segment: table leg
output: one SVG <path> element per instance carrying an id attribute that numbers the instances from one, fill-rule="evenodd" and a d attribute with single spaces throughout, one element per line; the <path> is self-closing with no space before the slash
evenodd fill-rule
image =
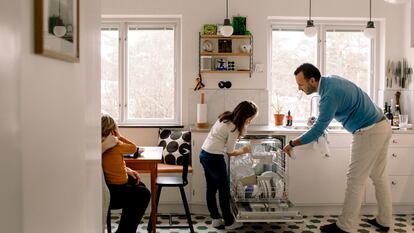
<path id="1" fill-rule="evenodd" d="M 155 170 L 151 172 L 151 214 L 150 218 L 151 218 L 152 233 L 156 233 L 156 225 L 157 217 L 156 219 L 157 213 L 156 200 L 156 196 L 157 192 L 156 191 L 157 187 L 156 187 L 157 169 L 157 164 L 155 164 Z"/>

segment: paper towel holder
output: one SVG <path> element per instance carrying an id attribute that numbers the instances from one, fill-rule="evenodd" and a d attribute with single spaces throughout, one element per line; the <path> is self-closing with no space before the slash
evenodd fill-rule
<path id="1" fill-rule="evenodd" d="M 208 128 L 209 126 L 207 119 L 207 106 L 205 103 L 204 93 L 202 91 L 200 94 L 200 102 L 201 103 L 197 104 L 197 118 L 196 127 L 201 128 Z"/>

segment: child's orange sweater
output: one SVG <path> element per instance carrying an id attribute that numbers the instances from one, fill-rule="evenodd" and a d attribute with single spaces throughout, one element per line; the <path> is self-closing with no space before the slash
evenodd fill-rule
<path id="1" fill-rule="evenodd" d="M 136 145 L 127 139 L 123 137 L 118 137 L 119 143 L 114 147 L 109 149 L 103 153 L 102 158 L 102 163 L 105 179 L 108 184 L 118 184 L 116 185 L 125 184 L 128 182 L 128 177 L 125 163 L 123 155 L 126 154 L 134 154 L 137 149 Z"/>

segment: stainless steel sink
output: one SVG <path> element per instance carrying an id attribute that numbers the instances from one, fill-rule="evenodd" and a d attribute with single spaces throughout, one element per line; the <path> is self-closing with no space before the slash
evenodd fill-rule
<path id="1" fill-rule="evenodd" d="M 312 127 L 305 125 L 295 125 L 297 126 L 292 126 L 292 129 L 297 130 L 308 130 Z M 338 125 L 339 126 L 328 126 L 327 129 L 329 131 L 335 131 L 346 130 L 343 127 Z"/>
<path id="2" fill-rule="evenodd" d="M 328 126 L 327 130 L 329 131 L 330 130 L 345 130 L 343 127 L 338 125 L 339 126 Z"/>
<path id="3" fill-rule="evenodd" d="M 302 125 L 295 125 L 297 126 L 292 126 L 292 129 L 299 130 L 306 130 L 310 129 L 310 126 Z"/>

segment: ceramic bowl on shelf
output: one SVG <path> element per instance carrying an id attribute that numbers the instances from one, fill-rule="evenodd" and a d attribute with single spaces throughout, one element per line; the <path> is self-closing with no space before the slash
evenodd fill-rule
<path id="1" fill-rule="evenodd" d="M 250 53 L 251 49 L 251 45 L 249 44 L 244 44 L 240 45 L 240 51 L 243 53 Z"/>

